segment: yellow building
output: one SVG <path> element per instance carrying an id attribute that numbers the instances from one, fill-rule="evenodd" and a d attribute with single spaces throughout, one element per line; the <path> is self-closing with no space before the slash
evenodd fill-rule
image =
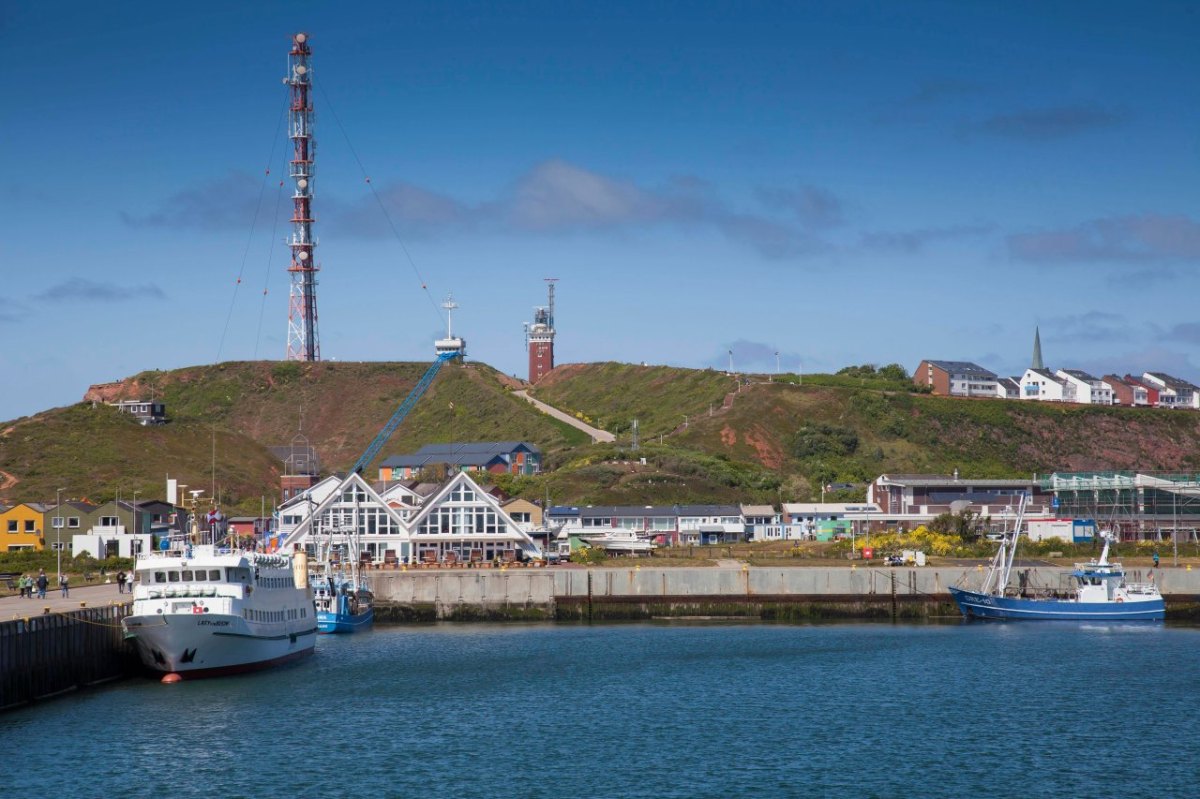
<path id="1" fill-rule="evenodd" d="M 9 551 L 33 549 L 42 550 L 46 547 L 42 529 L 46 511 L 44 505 L 31 503 L 21 503 L 0 513 L 0 549 Z"/>
<path id="2" fill-rule="evenodd" d="M 542 527 L 543 513 L 541 507 L 525 499 L 518 498 L 502 503 L 501 507 L 510 517 L 527 531 Z"/>

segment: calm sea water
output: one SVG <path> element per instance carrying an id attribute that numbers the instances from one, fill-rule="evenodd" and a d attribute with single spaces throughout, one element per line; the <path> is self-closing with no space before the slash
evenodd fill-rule
<path id="1" fill-rule="evenodd" d="M 840 625 L 685 625 L 381 627 L 366 635 L 321 638 L 313 659 L 268 673 L 164 686 L 147 678 L 86 692 L 0 716 L 0 785 L 11 796 L 116 797 L 709 797 L 1190 797 L 1200 795 L 1199 630 L 1162 625 L 1044 624 Z"/>

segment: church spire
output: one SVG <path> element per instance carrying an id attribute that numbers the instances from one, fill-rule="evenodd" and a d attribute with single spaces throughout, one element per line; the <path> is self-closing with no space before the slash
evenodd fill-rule
<path id="1" fill-rule="evenodd" d="M 1035 337 L 1034 342 L 1031 368 L 1036 369 L 1044 369 L 1040 338 L 1040 330 L 1035 325 Z"/>

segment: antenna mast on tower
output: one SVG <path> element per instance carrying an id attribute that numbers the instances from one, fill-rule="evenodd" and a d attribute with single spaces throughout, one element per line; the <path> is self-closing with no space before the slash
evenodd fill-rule
<path id="1" fill-rule="evenodd" d="M 311 201 L 313 194 L 315 143 L 312 136 L 313 111 L 311 89 L 310 49 L 306 33 L 294 34 L 290 51 L 288 74 L 283 81 L 290 86 L 290 103 L 289 136 L 293 144 L 293 155 L 290 161 L 290 174 L 295 183 L 292 235 L 288 242 L 291 252 L 291 263 L 288 269 L 291 279 L 288 318 L 287 360 L 320 361 L 320 350 L 317 329 L 316 282 L 315 275 L 319 268 L 315 263 L 314 250 L 317 242 L 312 235 Z"/>

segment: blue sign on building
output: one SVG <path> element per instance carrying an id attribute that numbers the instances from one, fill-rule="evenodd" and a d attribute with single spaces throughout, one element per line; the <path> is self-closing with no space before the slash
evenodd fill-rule
<path id="1" fill-rule="evenodd" d="M 1096 535 L 1096 524 L 1094 520 L 1088 519 L 1075 519 L 1073 522 L 1073 541 L 1077 543 L 1090 541 L 1094 539 Z"/>

